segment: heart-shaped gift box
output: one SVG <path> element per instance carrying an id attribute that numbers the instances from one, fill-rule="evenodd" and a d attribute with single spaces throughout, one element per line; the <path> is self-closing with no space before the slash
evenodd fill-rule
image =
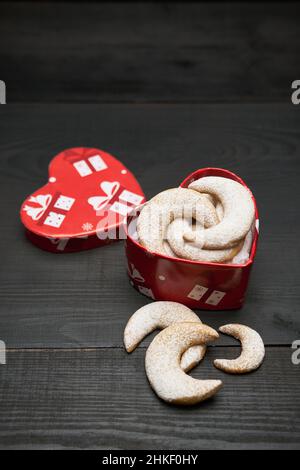
<path id="1" fill-rule="evenodd" d="M 132 285 L 141 293 L 155 300 L 165 300 L 179 302 L 195 309 L 215 310 L 234 309 L 240 308 L 244 301 L 250 274 L 256 252 L 259 225 L 258 212 L 255 199 L 252 194 L 253 201 L 255 208 L 255 220 L 253 228 L 252 244 L 248 261 L 243 264 L 231 264 L 213 263 L 192 261 L 169 257 L 169 256 L 150 252 L 139 243 L 136 237 L 135 229 L 138 210 L 133 214 L 129 214 L 126 227 L 127 235 L 125 246 L 128 265 L 128 274 Z M 180 187 L 186 187 L 195 180 L 205 176 L 219 176 L 232 179 L 247 187 L 242 179 L 230 171 L 218 168 L 203 168 L 192 173 L 181 183 Z"/>
<path id="2" fill-rule="evenodd" d="M 79 147 L 65 150 L 54 157 L 50 163 L 48 183 L 37 190 L 23 202 L 20 213 L 28 238 L 40 248 L 57 253 L 72 252 L 99 246 L 120 238 L 124 221 L 127 215 L 133 208 L 145 201 L 144 193 L 132 173 L 119 161 L 111 155 L 101 150 L 94 148 Z"/>

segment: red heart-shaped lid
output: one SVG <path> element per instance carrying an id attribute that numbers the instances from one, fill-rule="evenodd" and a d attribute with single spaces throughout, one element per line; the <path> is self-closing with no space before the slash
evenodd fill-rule
<path id="1" fill-rule="evenodd" d="M 40 247 L 52 251 L 76 251 L 101 245 L 118 237 L 118 229 L 123 223 L 127 215 L 132 209 L 145 201 L 145 197 L 141 188 L 134 176 L 123 164 L 110 154 L 95 148 L 78 147 L 65 150 L 53 158 L 49 166 L 49 176 L 48 183 L 36 191 L 23 202 L 20 213 L 22 222 L 26 228 L 29 238 Z M 115 237 L 111 236 L 108 240 L 107 233 L 116 233 Z"/>

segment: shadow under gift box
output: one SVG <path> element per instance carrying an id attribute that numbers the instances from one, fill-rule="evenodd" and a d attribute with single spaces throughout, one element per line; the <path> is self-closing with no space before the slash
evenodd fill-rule
<path id="1" fill-rule="evenodd" d="M 249 259 L 245 264 L 227 264 L 192 261 L 168 257 L 170 256 L 150 252 L 136 241 L 131 233 L 130 227 L 137 217 L 138 213 L 128 216 L 126 231 L 127 239 L 125 243 L 125 247 L 128 264 L 128 272 L 131 284 L 141 293 L 155 300 L 166 300 L 179 302 L 191 308 L 211 310 L 238 309 L 243 305 L 248 284 L 250 273 L 255 256 L 257 246 L 259 221 L 255 198 L 251 193 L 255 209 L 255 225 Z M 204 168 L 196 171 L 190 175 L 181 183 L 180 187 L 187 187 L 192 182 L 202 177 L 209 176 L 218 176 L 233 179 L 249 189 L 242 179 L 230 171 L 218 168 Z"/>

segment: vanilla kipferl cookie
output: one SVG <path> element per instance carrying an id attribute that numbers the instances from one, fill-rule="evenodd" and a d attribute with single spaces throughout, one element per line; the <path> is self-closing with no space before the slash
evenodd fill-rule
<path id="1" fill-rule="evenodd" d="M 163 329 L 177 322 L 196 322 L 201 323 L 200 319 L 192 310 L 180 303 L 168 301 L 158 301 L 146 305 L 137 310 L 129 319 L 124 331 L 124 344 L 127 352 L 132 352 L 145 337 L 156 329 Z M 203 345 L 197 345 L 190 348 L 182 354 L 181 362 L 181 366 L 184 371 L 188 371 L 201 361 L 205 354 L 207 348 Z"/>
<path id="2" fill-rule="evenodd" d="M 199 179 L 191 183 L 188 188 L 203 193 L 209 193 L 219 200 L 222 205 L 223 211 L 223 217 L 221 222 L 205 230 L 205 236 L 203 248 L 208 249 L 221 249 L 233 247 L 245 237 L 249 231 L 255 216 L 255 211 L 253 202 L 250 191 L 241 184 L 228 178 L 212 176 L 208 176 Z"/>
<path id="3" fill-rule="evenodd" d="M 189 260 L 207 262 L 215 262 L 219 263 L 231 260 L 239 252 L 242 247 L 243 243 L 238 244 L 232 248 L 216 250 L 202 249 L 205 235 L 205 229 L 200 230 L 196 230 L 195 241 L 193 242 L 186 241 L 189 230 L 192 231 L 190 223 L 185 219 L 176 219 L 168 225 L 167 234 L 167 238 L 171 249 L 178 257 Z M 197 245 L 197 236 L 200 241 Z M 190 236 L 191 240 L 194 237 Z"/>
<path id="4" fill-rule="evenodd" d="M 238 324 L 229 324 L 218 328 L 223 333 L 232 336 L 239 340 L 241 343 L 242 351 L 239 357 L 233 360 L 223 359 L 216 359 L 214 362 L 215 367 L 231 374 L 241 374 L 250 372 L 258 368 L 262 364 L 265 354 L 265 348 L 261 337 L 256 331 L 244 325 Z"/>
<path id="5" fill-rule="evenodd" d="M 241 184 L 228 178 L 210 176 L 199 179 L 191 183 L 188 188 L 172 188 L 160 193 L 143 206 L 137 221 L 137 239 L 147 250 L 171 257 L 201 262 L 243 264 L 249 259 L 253 237 L 252 228 L 255 216 L 255 208 L 250 191 Z"/>
<path id="6" fill-rule="evenodd" d="M 211 227 L 219 222 L 215 207 L 208 198 L 203 196 L 199 193 L 186 188 L 172 188 L 159 193 L 143 206 L 137 221 L 137 230 L 139 241 L 142 245 L 150 251 L 162 254 L 168 254 L 164 245 L 168 225 L 176 218 L 192 218 L 205 227 Z"/>
<path id="7" fill-rule="evenodd" d="M 151 386 L 157 395 L 162 399 L 169 403 L 185 405 L 191 405 L 202 401 L 214 395 L 221 387 L 223 383 L 219 380 L 197 380 L 187 375 L 181 368 L 180 361 L 182 354 L 190 347 L 201 344 L 206 344 L 218 338 L 218 333 L 208 326 L 198 323 L 186 323 L 175 323 L 160 332 L 153 340 L 146 352 L 145 365 L 146 373 Z"/>

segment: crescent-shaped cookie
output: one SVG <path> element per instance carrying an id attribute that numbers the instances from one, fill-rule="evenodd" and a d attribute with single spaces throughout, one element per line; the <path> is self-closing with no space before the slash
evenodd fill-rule
<path id="1" fill-rule="evenodd" d="M 196 238 L 194 242 L 187 242 L 188 238 L 192 239 L 192 236 L 188 237 L 188 232 L 193 233 L 189 220 L 177 218 L 168 226 L 167 233 L 167 239 L 172 251 L 179 257 L 190 260 L 196 261 L 222 263 L 230 260 L 239 252 L 242 247 L 242 243 L 237 244 L 236 246 L 232 248 L 216 250 L 202 249 L 202 247 L 205 235 L 205 229 L 200 230 L 196 230 L 196 235 L 200 240 L 199 245 Z"/>
<path id="2" fill-rule="evenodd" d="M 215 208 L 208 198 L 203 196 L 196 191 L 185 188 L 172 188 L 164 191 L 155 196 L 147 203 L 143 207 L 138 218 L 137 225 L 137 231 L 140 243 L 150 251 L 162 254 L 167 254 L 164 244 L 166 237 L 166 231 L 169 224 L 177 217 L 192 218 L 205 227 L 211 227 L 219 222 Z"/>
<path id="3" fill-rule="evenodd" d="M 175 323 L 170 326 L 159 333 L 154 339 L 147 350 L 146 354 L 145 363 L 146 373 L 151 386 L 157 395 L 162 399 L 170 403 L 185 405 L 190 405 L 198 403 L 212 396 L 221 388 L 222 384 L 221 380 L 197 380 L 185 374 L 180 365 L 180 360 L 183 353 L 192 346 L 203 344 L 213 341 L 218 338 L 218 333 L 214 330 L 206 325 L 195 323 Z"/>
<path id="4" fill-rule="evenodd" d="M 239 340 L 241 343 L 242 351 L 239 357 L 233 360 L 223 359 L 216 359 L 214 362 L 215 367 L 231 374 L 241 374 L 250 372 L 258 368 L 262 364 L 265 354 L 265 348 L 261 337 L 256 331 L 244 325 L 236 324 L 229 324 L 218 328 L 223 333 L 232 336 Z"/>
<path id="5" fill-rule="evenodd" d="M 223 218 L 220 223 L 205 230 L 205 238 L 203 248 L 208 249 L 220 249 L 229 248 L 234 246 L 245 237 L 249 230 L 254 219 L 255 210 L 252 198 L 249 190 L 239 183 L 228 178 L 209 176 L 198 179 L 189 185 L 189 189 L 192 189 L 201 193 L 208 193 L 213 195 L 221 202 L 223 209 Z"/>
<path id="6" fill-rule="evenodd" d="M 129 319 L 124 331 L 124 344 L 127 352 L 132 352 L 145 337 L 156 329 L 163 329 L 177 322 L 202 322 L 199 318 L 192 310 L 180 303 L 168 301 L 158 301 L 146 305 L 137 310 Z M 181 366 L 184 371 L 188 371 L 200 362 L 204 356 L 207 347 L 200 345 L 190 347 L 182 356 L 181 361 Z"/>

